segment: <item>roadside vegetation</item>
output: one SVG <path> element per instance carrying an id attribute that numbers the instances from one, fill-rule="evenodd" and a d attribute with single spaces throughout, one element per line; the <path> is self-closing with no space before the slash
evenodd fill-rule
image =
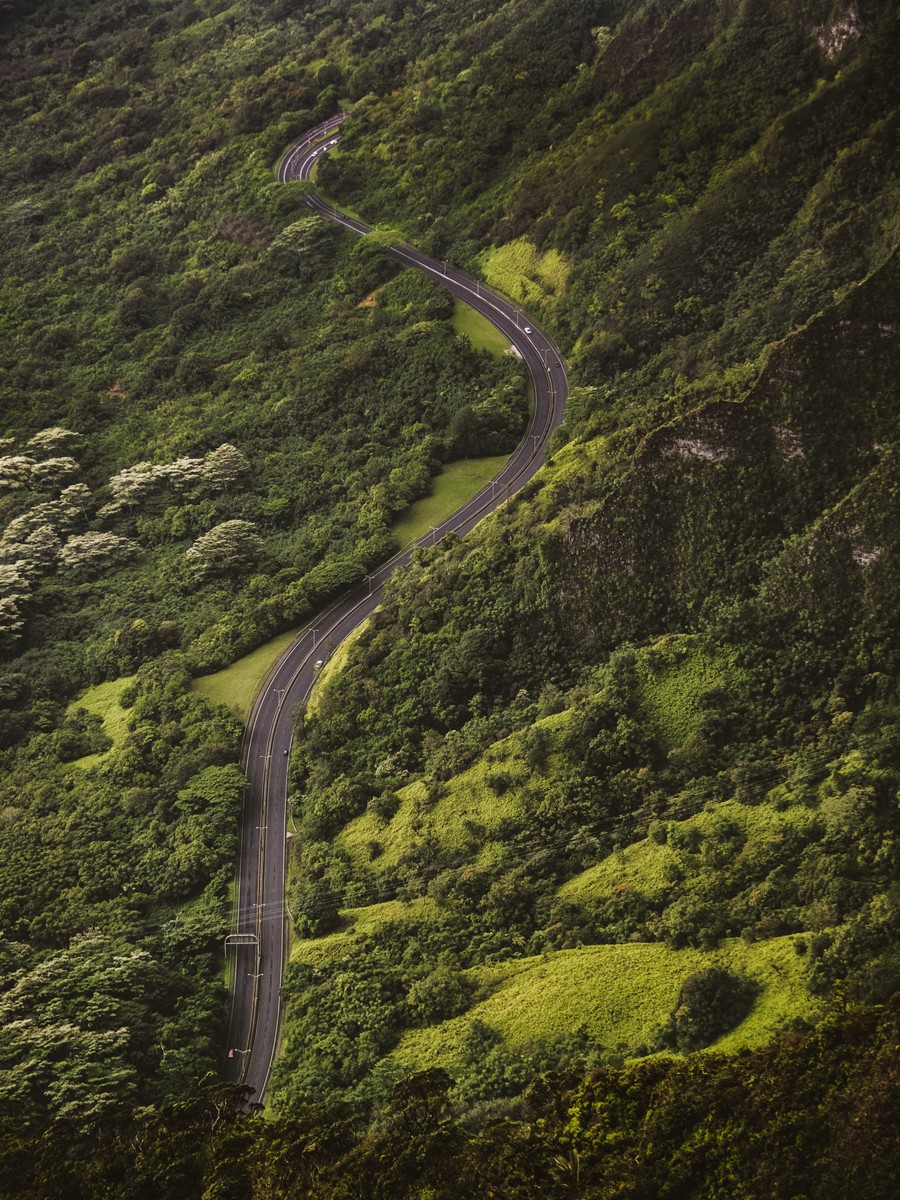
<path id="1" fill-rule="evenodd" d="M 391 0 L 106 0 L 30 5 L 2 5 L 0 180 L 6 268 L 0 284 L 0 754 L 0 1175 L 10 1196 L 470 1196 L 881 1197 L 896 1174 L 896 992 L 900 988 L 897 464 L 895 3 L 718 5 L 671 0 L 457 0 L 442 6 Z M 318 688 L 295 738 L 284 1041 L 264 1122 L 234 1108 L 235 1093 L 214 1084 L 227 1004 L 221 968 L 243 781 L 237 767 L 242 715 L 280 640 L 452 504 L 517 443 L 528 413 L 524 371 L 433 283 L 308 211 L 301 186 L 274 183 L 273 165 L 290 139 L 350 102 L 340 153 L 317 168 L 326 193 L 520 298 L 557 340 L 571 372 L 571 400 L 546 470 L 469 537 L 420 550 Z"/>
<path id="2" fill-rule="evenodd" d="M 5 947 L 3 987 L 23 996 L 0 1055 L 3 1101 L 36 1122 L 55 1115 L 87 1120 L 96 1107 L 174 1099 L 216 1067 L 226 1011 L 219 955 L 228 920 L 242 780 L 237 768 L 240 728 L 260 681 L 292 629 L 395 550 L 393 524 L 448 466 L 456 497 L 471 480 L 473 455 L 501 456 L 515 447 L 528 416 L 524 369 L 514 358 L 493 358 L 455 334 L 451 299 L 383 254 L 308 212 L 301 187 L 275 184 L 271 166 L 288 140 L 337 109 L 335 84 L 311 63 L 321 56 L 315 30 L 288 44 L 257 36 L 245 6 L 95 3 L 69 9 L 4 6 L 3 148 L 0 154 L 6 268 L 0 288 L 3 428 L 0 449 L 0 703 L 2 726 L 0 933 Z M 74 955 L 88 961 L 65 1012 L 27 980 Z M 140 977 L 126 982 L 105 965 L 125 955 Z M 52 1029 L 55 1050 L 35 1050 Z"/>

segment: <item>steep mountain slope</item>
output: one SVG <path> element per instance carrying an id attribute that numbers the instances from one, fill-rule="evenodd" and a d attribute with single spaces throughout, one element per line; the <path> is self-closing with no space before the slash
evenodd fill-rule
<path id="1" fill-rule="evenodd" d="M 462 545 L 422 555 L 363 634 L 302 728 L 295 900 L 311 933 L 337 927 L 341 905 L 353 923 L 328 946 L 301 942 L 287 986 L 296 1016 L 280 1076 L 286 1104 L 312 1097 L 325 1079 L 337 1095 L 386 1095 L 400 1063 L 447 1065 L 462 1105 L 516 1096 L 531 1072 L 574 1054 L 550 1004 L 532 1006 L 520 990 L 528 1021 L 501 1016 L 507 984 L 492 968 L 556 947 L 573 956 L 561 972 L 580 972 L 578 945 L 617 942 L 694 946 L 757 992 L 755 1012 L 711 1022 L 706 1042 L 745 1045 L 793 1018 L 808 1019 L 838 979 L 859 999 L 880 1000 L 897 985 L 895 711 L 897 546 L 896 182 L 888 149 L 896 133 L 885 37 L 893 12 L 874 9 L 845 27 L 823 10 L 770 12 L 766 24 L 741 6 L 671 5 L 633 10 L 615 31 L 594 31 L 596 58 L 572 80 L 573 112 L 551 97 L 560 125 L 513 167 L 517 133 L 462 196 L 485 217 L 480 263 L 489 278 L 530 299 L 569 345 L 578 384 L 557 455 L 525 496 Z M 392 97 L 364 100 L 326 185 L 414 217 L 458 127 L 478 120 L 458 99 L 507 54 L 523 69 L 542 52 L 525 23 L 452 82 L 435 79 L 426 60 Z M 586 1028 L 579 1052 L 602 1061 L 667 1045 L 666 1020 L 691 969 L 647 955 L 645 989 L 668 986 L 639 1026 L 622 1017 L 614 983 L 579 984 L 564 1002 Z M 775 944 L 792 933 L 805 982 L 799 992 L 730 957 L 728 938 Z M 632 847 L 636 862 L 672 837 L 674 850 L 651 878 L 617 873 Z M 427 133 L 415 123 L 431 84 Z M 562 725 L 534 718 L 560 709 Z"/>
<path id="2" fill-rule="evenodd" d="M 897 690 L 896 3 L 690 1 L 280 0 L 80 0 L 79 4 L 2 5 L 3 372 L 2 707 L 0 950 L 2 1154 L 21 1195 L 504 1195 L 879 1195 L 890 1170 L 895 993 L 899 983 Z M 236 766 L 240 723 L 190 690 L 190 681 L 291 627 L 392 547 L 392 522 L 444 462 L 511 446 L 525 414 L 521 369 L 458 338 L 440 292 L 306 215 L 301 189 L 275 185 L 270 168 L 291 137 L 350 104 L 341 151 L 317 175 L 324 190 L 520 299 L 558 338 L 575 385 L 551 463 L 524 494 L 464 541 L 420 552 L 299 723 L 293 778 L 296 833 L 288 899 L 296 927 L 272 1123 L 233 1115 L 228 1095 L 197 1090 L 216 1058 L 225 1000 L 220 953 L 242 780 Z M 479 1136 L 463 1131 L 498 1118 L 520 1122 Z"/>

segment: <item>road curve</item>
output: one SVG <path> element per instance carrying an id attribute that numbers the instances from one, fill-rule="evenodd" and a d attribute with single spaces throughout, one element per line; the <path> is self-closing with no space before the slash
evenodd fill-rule
<path id="1" fill-rule="evenodd" d="M 244 798 L 234 934 L 228 939 L 235 962 L 233 1000 L 223 1077 L 252 1088 L 251 1103 L 263 1100 L 277 1048 L 281 1013 L 280 989 L 289 936 L 285 894 L 288 768 L 295 708 L 308 699 L 317 673 L 316 663 L 327 657 L 379 605 L 384 584 L 396 567 L 407 564 L 417 546 L 434 544 L 450 532 L 462 536 L 524 486 L 541 467 L 548 438 L 562 420 L 568 385 L 559 350 L 534 322 L 507 300 L 466 274 L 400 242 L 388 251 L 407 265 L 421 269 L 491 321 L 519 351 L 530 373 L 533 393 L 532 415 L 526 434 L 499 474 L 468 502 L 412 546 L 399 553 L 330 605 L 293 643 L 271 671 L 254 702 L 242 746 L 242 767 L 249 781 Z M 291 147 L 279 165 L 279 181 L 308 180 L 317 160 L 337 143 L 344 114 L 319 124 Z M 311 209 L 362 236 L 373 228 L 331 207 L 312 190 L 306 198 Z"/>

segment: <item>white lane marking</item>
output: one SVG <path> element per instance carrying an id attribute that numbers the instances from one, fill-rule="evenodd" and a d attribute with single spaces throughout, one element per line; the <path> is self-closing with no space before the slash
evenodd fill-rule
<path id="1" fill-rule="evenodd" d="M 497 485 L 498 479 L 490 483 L 466 505 L 440 525 L 435 533 L 450 525 L 454 520 L 459 522 L 463 518 L 461 523 L 466 523 L 474 517 L 480 518 L 485 511 L 491 511 L 495 506 L 493 502 L 493 487 Z M 510 322 L 515 319 L 514 314 L 518 311 L 511 308 L 513 316 L 496 302 L 490 292 L 482 293 L 477 282 L 474 289 L 466 278 L 454 277 L 453 281 L 456 287 L 480 300 L 500 315 L 505 321 Z M 406 259 L 422 270 L 438 279 L 442 277 L 446 278 L 446 272 L 440 270 L 427 261 L 422 262 L 413 254 L 399 246 L 391 247 L 398 256 Z M 321 209 L 334 220 L 357 233 L 370 231 L 372 228 L 359 223 L 362 228 L 338 215 L 335 211 L 322 204 Z M 516 456 L 528 437 L 535 437 L 529 430 L 518 449 L 511 458 L 509 466 L 514 468 L 515 473 L 508 484 L 518 483 L 522 474 L 517 470 L 518 464 L 513 464 Z M 310 140 L 309 136 L 305 142 L 294 149 L 282 165 L 282 174 L 286 174 L 292 161 L 301 150 L 308 148 Z M 330 146 L 336 145 L 339 139 L 335 138 L 325 146 L 317 149 L 301 164 L 301 172 L 307 169 L 311 164 L 313 159 Z M 310 650 L 304 657 L 300 665 L 293 671 L 289 685 L 290 689 L 296 681 L 303 668 L 309 661 L 314 650 Z M 269 739 L 270 744 L 284 707 L 284 698 L 277 706 L 275 716 L 271 726 Z M 335 627 L 350 616 L 369 599 L 371 595 L 363 597 L 341 618 L 335 623 Z M 271 1070 L 271 1066 L 277 1047 L 277 1038 L 272 1050 L 272 1055 L 265 1074 L 265 1079 L 262 1090 L 264 1091 Z M 268 771 L 264 773 L 263 788 L 263 797 L 266 808 L 268 800 Z M 284 658 L 273 667 L 272 675 L 276 674 L 283 662 L 289 658 L 293 647 L 285 653 Z M 251 1007 L 251 1018 L 259 1004 L 259 997 L 255 990 Z M 554 393 L 550 371 L 546 363 L 542 362 L 550 383 L 551 393 L 551 404 Z M 529 339 L 527 344 L 539 355 L 543 353 L 536 344 Z M 340 597 L 330 607 L 330 611 L 337 609 L 344 597 Z M 397 562 L 406 556 L 406 551 L 400 551 L 393 560 Z M 317 207 L 312 197 L 307 197 L 307 202 L 312 208 Z M 258 719 L 259 709 L 250 717 L 255 725 L 254 717 Z M 463 516 L 467 509 L 474 509 L 470 516 Z M 391 567 L 393 563 L 389 562 L 377 570 Z M 488 504 L 488 488 L 491 488 L 491 500 Z M 258 850 L 263 853 L 262 838 Z M 527 332 L 531 334 L 531 329 L 527 326 Z M 502 481 L 503 471 L 498 478 Z M 346 595 L 352 595 L 353 588 Z M 381 581 L 377 588 L 381 590 Z M 484 503 L 479 503 L 484 497 Z M 282 947 L 282 962 L 283 960 L 283 945 Z M 268 1005 L 271 1007 L 271 997 Z"/>

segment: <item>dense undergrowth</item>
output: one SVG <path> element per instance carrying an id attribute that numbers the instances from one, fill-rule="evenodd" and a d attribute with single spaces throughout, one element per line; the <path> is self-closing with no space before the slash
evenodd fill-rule
<path id="1" fill-rule="evenodd" d="M 398 1084 L 374 1127 L 363 1132 L 352 1109 L 332 1103 L 297 1109 L 280 1120 L 258 1120 L 237 1110 L 229 1090 L 211 1084 L 187 1101 L 77 1132 L 60 1123 L 39 1142 L 24 1140 L 13 1123 L 0 1126 L 7 1180 L 3 1194 L 13 1200 L 63 1196 L 78 1200 L 104 1196 L 190 1200 L 215 1196 L 325 1200 L 451 1200 L 497 1196 L 511 1200 L 581 1196 L 713 1200 L 891 1198 L 900 1164 L 896 1135 L 898 1018 L 895 1002 L 882 1011 L 834 1013 L 815 1034 L 789 1033 L 762 1049 L 736 1057 L 660 1059 L 630 1067 L 564 1071 L 535 1080 L 526 1093 L 523 1122 L 500 1122 L 478 1132 L 458 1125 L 447 1112 L 448 1077 L 438 1068 Z"/>
<path id="2" fill-rule="evenodd" d="M 4 7 L 2 183 L 8 266 L 2 284 L 5 443 L 0 478 L 3 663 L 2 1083 L 5 1152 L 24 1195 L 293 1195 L 880 1196 L 896 1168 L 890 1134 L 900 950 L 897 691 L 896 100 L 893 3 L 758 5 L 692 0 L 502 3 L 86 2 Z M 444 461 L 508 449 L 525 417 L 521 368 L 453 336 L 453 307 L 437 289 L 304 211 L 301 188 L 275 186 L 270 167 L 289 139 L 348 101 L 354 113 L 318 180 L 332 195 L 517 296 L 556 336 L 571 368 L 571 401 L 546 471 L 468 539 L 419 552 L 319 693 L 301 728 L 292 781 L 298 830 L 288 890 L 297 936 L 285 983 L 286 1037 L 267 1123 L 236 1117 L 223 1094 L 193 1091 L 214 1058 L 224 998 L 219 972 L 240 789 L 237 722 L 190 692 L 189 682 L 311 614 L 320 601 L 390 551 L 392 522 Z M 131 726 L 110 749 L 97 715 L 70 705 L 87 685 L 131 677 L 118 692 Z M 71 1133 L 75 1166 L 52 1151 Z"/>
<path id="3" fill-rule="evenodd" d="M 323 602 L 394 551 L 393 522 L 445 462 L 512 449 L 527 416 L 524 371 L 517 361 L 477 351 L 453 330 L 454 304 L 440 289 L 307 211 L 301 187 L 275 184 L 272 164 L 287 141 L 336 109 L 335 89 L 313 65 L 312 37 L 303 61 L 248 14 L 207 13 L 192 4 L 96 4 L 5 13 L 3 191 L 5 269 L 2 284 L 3 439 L 0 448 L 0 738 L 3 748 L 0 913 L 4 968 L 3 1101 L 34 1122 L 54 1113 L 72 1119 L 127 1102 L 153 1103 L 178 1095 L 217 1063 L 225 1003 L 219 954 L 228 921 L 242 779 L 237 769 L 240 726 L 190 692 L 191 675 L 215 668 L 312 614 Z M 109 746 L 95 685 L 117 679 L 117 745 Z M 49 983 L 70 970 L 74 983 L 64 1002 Z"/>
<path id="4" fill-rule="evenodd" d="M 751 1046 L 792 1021 L 809 1021 L 837 986 L 862 1001 L 882 1001 L 898 985 L 896 651 L 897 524 L 895 183 L 887 149 L 895 130 L 885 36 L 894 15 L 889 5 L 865 13 L 870 35 L 827 41 L 824 10 L 769 11 L 767 22 L 739 6 L 670 5 L 636 7 L 616 31 L 594 28 L 584 64 L 564 87 L 492 124 L 496 152 L 453 212 L 424 214 L 426 195 L 440 195 L 450 140 L 464 130 L 462 155 L 477 155 L 498 96 L 526 86 L 539 47 L 528 21 L 482 45 L 455 78 L 427 61 L 403 90 L 360 101 L 338 158 L 322 168 L 328 186 L 405 216 L 435 248 L 479 261 L 491 279 L 538 308 L 570 353 L 576 387 L 554 459 L 523 497 L 461 544 L 426 552 L 399 578 L 304 724 L 296 782 L 303 813 L 291 899 L 301 913 L 299 942 L 286 982 L 289 1034 L 275 1093 L 282 1112 L 320 1092 L 376 1102 L 388 1095 L 401 1067 L 445 1064 L 457 1082 L 450 1099 L 470 1114 L 520 1113 L 522 1089 L 535 1071 L 578 1052 L 602 1063 L 672 1047 L 679 1012 L 691 1007 L 705 1029 L 702 1045 Z M 639 949 L 646 1004 L 636 1016 L 602 946 Z M 708 971 L 725 971 L 731 982 L 684 1006 L 677 991 Z M 772 974 L 766 954 L 787 943 L 796 959 Z M 733 955 L 736 937 L 763 957 Z"/>

